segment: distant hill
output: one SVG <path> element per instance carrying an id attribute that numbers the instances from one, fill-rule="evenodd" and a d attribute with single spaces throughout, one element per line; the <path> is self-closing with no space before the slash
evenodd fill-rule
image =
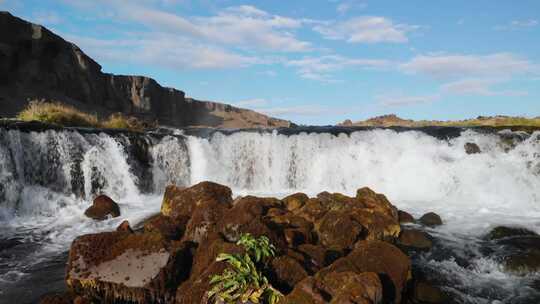
<path id="1" fill-rule="evenodd" d="M 376 126 L 385 127 L 396 126 L 413 127 L 436 126 L 461 126 L 465 127 L 480 126 L 527 126 L 540 127 L 540 117 L 532 118 L 505 116 L 480 116 L 474 119 L 451 121 L 423 120 L 418 121 L 406 119 L 403 119 L 394 114 L 390 114 L 371 118 L 366 120 L 354 122 L 347 120 L 337 125 L 344 126 Z"/>
<path id="2" fill-rule="evenodd" d="M 67 41 L 40 25 L 34 24 L 13 16 L 7 12 L 0 12 L 0 116 L 13 117 L 32 100 L 56 101 L 72 105 L 83 111 L 103 116 L 118 112 L 147 120 L 156 121 L 160 124 L 179 127 L 192 126 L 224 127 L 229 128 L 268 127 L 286 127 L 292 124 L 288 121 L 274 118 L 252 111 L 217 102 L 201 101 L 186 97 L 184 92 L 176 89 L 163 87 L 153 79 L 144 76 L 118 75 L 103 73 L 101 66 L 75 45 Z"/>

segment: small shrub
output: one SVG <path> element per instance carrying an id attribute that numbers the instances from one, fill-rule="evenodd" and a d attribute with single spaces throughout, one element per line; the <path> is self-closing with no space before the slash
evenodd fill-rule
<path id="1" fill-rule="evenodd" d="M 82 112 L 72 106 L 54 102 L 32 101 L 23 111 L 18 114 L 17 118 L 24 121 L 37 121 L 64 126 L 98 127 L 98 120 L 96 116 Z"/>
<path id="2" fill-rule="evenodd" d="M 102 128 L 121 129 L 125 129 L 139 131 L 144 131 L 148 126 L 142 121 L 134 117 L 125 116 L 125 115 L 121 113 L 113 114 L 100 124 Z"/>
<path id="3" fill-rule="evenodd" d="M 214 275 L 211 279 L 209 284 L 214 285 L 208 293 L 208 298 L 213 299 L 215 303 L 223 302 L 228 303 L 245 303 L 249 302 L 256 303 L 275 304 L 281 299 L 282 295 L 279 291 L 273 288 L 266 277 L 262 273 L 269 259 L 275 255 L 275 247 L 272 245 L 267 237 L 263 236 L 257 239 L 249 234 L 243 234 L 237 243 L 245 248 L 245 254 L 234 254 L 222 253 L 217 257 L 216 261 L 223 261 L 229 263 L 229 268 L 219 275 Z"/>

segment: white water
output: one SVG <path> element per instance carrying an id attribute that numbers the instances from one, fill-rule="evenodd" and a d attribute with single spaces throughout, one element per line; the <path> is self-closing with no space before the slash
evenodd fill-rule
<path id="1" fill-rule="evenodd" d="M 464 251 L 471 250 L 478 238 L 495 225 L 519 225 L 540 232 L 540 134 L 534 134 L 506 152 L 498 134 L 484 135 L 469 131 L 452 140 L 441 140 L 416 131 L 398 133 L 390 130 L 359 131 L 348 135 L 315 134 L 281 135 L 274 133 L 257 133 L 239 132 L 228 136 L 218 133 L 209 138 L 170 136 L 160 138 L 149 136 L 144 139 L 149 145 L 149 164 L 146 168 L 130 149 L 133 144 L 131 138 L 101 134 L 82 135 L 73 131 L 30 133 L 0 130 L 0 239 L 21 238 L 23 242 L 38 244 L 30 255 L 0 262 L 0 272 L 1 281 L 17 279 L 32 274 L 32 265 L 56 252 L 67 250 L 72 239 L 81 234 L 112 229 L 126 218 L 133 224 L 159 210 L 162 190 L 168 184 L 190 185 L 207 179 L 230 186 L 236 194 L 255 194 L 280 196 L 299 191 L 313 195 L 324 190 L 352 194 L 360 187 L 367 186 L 386 195 L 396 206 L 417 216 L 429 211 L 435 211 L 443 217 L 445 225 L 432 232 Z M 452 260 L 425 262 L 452 274 L 462 282 L 509 282 L 500 286 L 509 293 L 522 292 L 518 287 L 524 278 L 515 278 L 503 272 L 497 264 L 483 258 L 477 258 L 469 270 L 453 264 Z M 83 213 L 95 194 L 106 193 L 121 204 L 122 217 L 102 222 L 95 222 L 84 217 Z M 484 153 L 468 156 L 462 148 L 467 141 L 477 143 Z M 467 295 L 469 303 L 491 303 L 489 297 Z M 456 293 L 464 292 L 466 285 Z M 497 297 L 504 303 L 508 299 Z"/>

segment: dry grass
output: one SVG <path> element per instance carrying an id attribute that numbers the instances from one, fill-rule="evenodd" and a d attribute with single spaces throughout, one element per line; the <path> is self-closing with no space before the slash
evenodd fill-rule
<path id="1" fill-rule="evenodd" d="M 45 123 L 58 125 L 66 127 L 91 127 L 98 128 L 125 129 L 137 131 L 143 131 L 151 126 L 133 117 L 126 116 L 120 113 L 110 115 L 107 119 L 100 121 L 96 115 L 86 113 L 76 109 L 72 106 L 56 102 L 32 101 L 25 109 L 18 114 L 17 118 L 24 121 L 37 121 Z"/>
<path id="2" fill-rule="evenodd" d="M 98 127 L 99 123 L 96 115 L 93 115 L 82 112 L 71 106 L 55 102 L 33 101 L 22 111 L 18 114 L 17 118 L 24 121 L 37 121 L 64 126 L 96 127 Z"/>

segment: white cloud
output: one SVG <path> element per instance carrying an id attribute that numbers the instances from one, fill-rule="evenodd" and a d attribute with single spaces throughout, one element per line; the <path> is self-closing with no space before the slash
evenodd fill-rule
<path id="1" fill-rule="evenodd" d="M 380 95 L 376 97 L 376 102 L 382 106 L 391 107 L 408 106 L 420 104 L 430 103 L 439 100 L 441 96 L 439 95 L 415 96 L 390 95 Z"/>
<path id="2" fill-rule="evenodd" d="M 467 78 L 480 76 L 495 77 L 502 76 L 506 77 L 511 75 L 527 73 L 536 69 L 532 63 L 525 59 L 520 58 L 510 53 L 497 53 L 488 55 L 458 55 L 444 54 L 420 55 L 413 58 L 410 61 L 400 65 L 401 70 L 407 73 L 428 75 L 437 79 L 454 78 Z"/>
<path id="3" fill-rule="evenodd" d="M 255 7 L 246 5 L 226 8 L 216 15 L 207 17 L 185 17 L 164 11 L 134 4 L 120 6 L 117 11 L 119 15 L 133 22 L 139 23 L 149 28 L 178 35 L 186 35 L 193 38 L 202 39 L 212 43 L 217 43 L 239 47 L 289 52 L 301 52 L 310 50 L 312 45 L 308 42 L 299 40 L 291 31 L 298 28 L 302 25 L 303 21 L 276 15 L 272 15 Z"/>
<path id="4" fill-rule="evenodd" d="M 539 25 L 539 21 L 535 19 L 530 19 L 526 20 L 515 20 L 505 25 L 503 25 L 495 26 L 494 29 L 499 30 L 507 30 L 524 28 L 528 28 L 535 27 Z"/>
<path id="5" fill-rule="evenodd" d="M 493 90 L 491 86 L 505 82 L 501 79 L 463 79 L 454 82 L 448 83 L 442 86 L 443 92 L 459 95 L 469 95 L 492 96 L 522 96 L 527 95 L 527 92 L 522 91 L 510 90 Z"/>
<path id="6" fill-rule="evenodd" d="M 345 1 L 343 2 L 338 4 L 336 8 L 336 11 L 341 14 L 344 14 L 348 12 L 353 9 L 363 9 L 367 7 L 367 3 L 356 1 Z"/>
<path id="7" fill-rule="evenodd" d="M 302 78 L 326 82 L 334 82 L 339 81 L 332 77 L 331 73 L 347 68 L 355 67 L 360 68 L 382 68 L 387 66 L 391 63 L 385 60 L 371 59 L 363 59 L 351 58 L 335 55 L 325 55 L 327 56 L 315 57 L 305 57 L 301 59 L 294 60 L 290 60 L 285 63 L 286 66 L 294 67 L 298 69 L 298 73 Z"/>
<path id="8" fill-rule="evenodd" d="M 416 30 L 419 26 L 403 24 L 396 24 L 391 20 L 384 17 L 365 16 L 350 19 L 346 21 L 331 23 L 327 25 L 316 25 L 313 29 L 323 35 L 324 38 L 334 40 L 345 40 L 350 43 L 379 43 L 383 42 L 394 43 L 403 43 L 408 42 L 407 33 Z"/>
<path id="9" fill-rule="evenodd" d="M 219 47 L 203 44 L 197 44 L 190 40 L 171 36 L 170 34 L 153 34 L 141 36 L 137 39 L 109 40 L 103 40 L 91 38 L 80 37 L 69 35 L 64 35 L 67 39 L 75 43 L 91 56 L 101 60 L 114 61 L 120 60 L 130 62 L 153 64 L 169 68 L 181 69 L 190 68 L 206 69 L 246 67 L 250 65 L 265 63 L 258 58 L 230 52 Z"/>

